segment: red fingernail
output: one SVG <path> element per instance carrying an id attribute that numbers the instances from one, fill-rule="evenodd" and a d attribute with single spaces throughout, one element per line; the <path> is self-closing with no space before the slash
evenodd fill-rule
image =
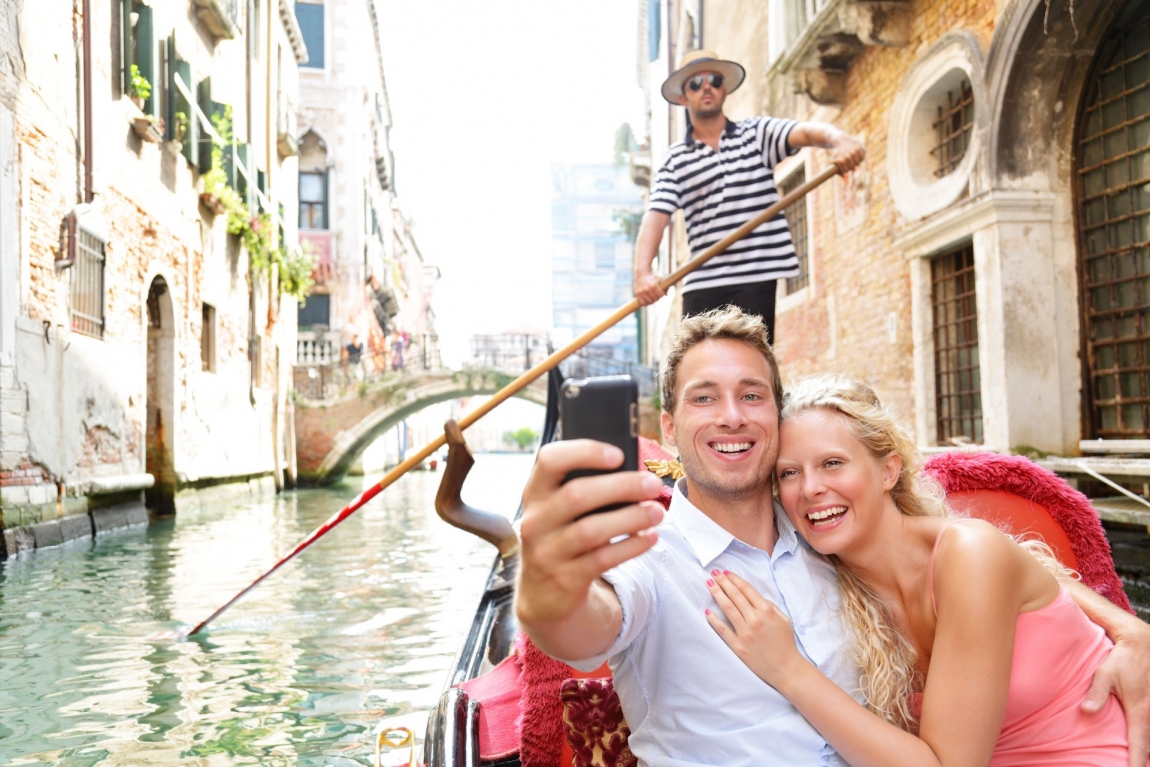
<path id="1" fill-rule="evenodd" d="M 708 609 L 705 610 L 705 615 L 711 615 L 711 611 Z"/>
<path id="2" fill-rule="evenodd" d="M 724 575 L 729 575 L 731 574 L 730 571 L 725 570 L 723 571 Z"/>
<path id="3" fill-rule="evenodd" d="M 715 586 L 715 581 L 711 579 L 707 579 L 707 584 L 710 588 Z"/>
<path id="4" fill-rule="evenodd" d="M 716 576 L 720 575 L 720 574 L 719 570 L 715 569 L 711 571 L 711 575 Z"/>

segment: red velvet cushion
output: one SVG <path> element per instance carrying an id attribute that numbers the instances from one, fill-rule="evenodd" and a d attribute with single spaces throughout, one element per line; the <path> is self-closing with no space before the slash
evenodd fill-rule
<path id="1" fill-rule="evenodd" d="M 630 733 L 611 679 L 567 679 L 562 686 L 563 720 L 566 727 L 566 740 L 574 756 L 573 767 L 634 767 L 638 762 L 626 744 Z M 565 767 L 569 762 L 560 761 Z"/>
<path id="2" fill-rule="evenodd" d="M 988 521 L 1004 531 L 1017 536 L 1037 536 L 1050 546 L 1058 560 L 1067 567 L 1077 570 L 1078 561 L 1066 532 L 1053 518 L 1044 506 L 1011 493 L 1000 490 L 970 490 L 953 492 L 947 495 L 947 503 L 953 511 Z"/>

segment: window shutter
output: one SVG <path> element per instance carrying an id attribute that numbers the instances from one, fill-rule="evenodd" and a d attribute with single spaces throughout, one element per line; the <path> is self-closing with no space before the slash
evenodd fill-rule
<path id="1" fill-rule="evenodd" d="M 136 63 L 141 75 L 148 80 L 152 87 L 150 95 L 145 101 L 144 110 L 146 114 L 158 116 L 158 85 L 156 77 L 155 56 L 155 43 L 153 27 L 153 16 L 151 7 L 141 4 L 134 4 L 134 9 L 138 16 L 136 28 Z"/>
<path id="2" fill-rule="evenodd" d="M 329 196 L 330 178 L 331 170 L 328 168 L 324 170 L 323 189 L 323 206 L 321 220 L 319 223 L 319 228 L 324 229 L 329 229 Z"/>
<path id="3" fill-rule="evenodd" d="M 212 140 L 207 130 L 198 131 L 198 156 L 197 169 L 200 174 L 206 173 L 211 168 L 211 160 Z M 212 115 L 213 105 L 211 98 L 211 80 L 210 76 L 203 79 L 197 84 L 196 93 L 198 106 L 201 112 L 210 119 Z"/>
<path id="4" fill-rule="evenodd" d="M 300 66 L 308 68 L 324 68 L 325 64 L 324 37 L 324 6 L 319 4 L 296 2 L 295 7 L 296 16 L 300 27 L 308 55 L 308 62 Z"/>
<path id="5" fill-rule="evenodd" d="M 133 0 L 121 0 L 120 6 L 121 14 L 121 33 L 122 93 L 126 95 L 130 92 L 131 77 L 130 72 L 131 65 L 134 64 L 132 50 L 132 34 L 131 15 L 133 11 Z"/>

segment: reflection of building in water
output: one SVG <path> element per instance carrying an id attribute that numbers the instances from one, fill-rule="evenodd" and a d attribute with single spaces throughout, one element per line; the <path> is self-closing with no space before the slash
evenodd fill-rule
<path id="1" fill-rule="evenodd" d="M 642 209 L 642 197 L 631 182 L 627 165 L 596 164 L 552 165 L 552 265 L 553 321 L 556 344 L 561 346 L 598 324 L 632 297 L 633 245 L 626 231 L 628 224 Z M 630 316 L 608 330 L 586 347 L 587 356 L 613 358 L 619 361 L 637 362 L 637 319 Z"/>

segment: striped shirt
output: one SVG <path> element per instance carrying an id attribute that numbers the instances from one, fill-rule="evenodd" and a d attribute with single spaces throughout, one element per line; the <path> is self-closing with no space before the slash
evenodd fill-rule
<path id="1" fill-rule="evenodd" d="M 690 251 L 696 256 L 780 199 L 772 172 L 776 164 L 799 148 L 790 146 L 788 138 L 797 121 L 787 119 L 759 117 L 734 122 L 728 119 L 717 152 L 703 142 L 695 141 L 689 130 L 684 140 L 672 145 L 655 176 L 648 208 L 671 215 L 678 209 L 684 209 Z M 681 290 L 686 291 L 794 277 L 801 273 L 786 220 L 782 212 L 687 277 Z"/>

